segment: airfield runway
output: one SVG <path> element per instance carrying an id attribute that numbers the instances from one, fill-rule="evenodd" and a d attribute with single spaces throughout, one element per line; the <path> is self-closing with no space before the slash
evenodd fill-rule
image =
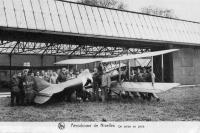
<path id="1" fill-rule="evenodd" d="M 105 103 L 96 102 L 74 103 L 68 103 L 62 102 L 39 106 L 28 106 L 10 107 L 9 105 L 10 99 L 5 97 L 0 99 L 0 121 L 70 121 L 68 122 L 77 121 L 100 121 L 104 120 L 111 121 L 196 121 L 200 121 L 200 87 L 186 87 L 188 86 L 180 88 L 176 88 L 160 94 L 159 95 L 162 101 L 158 102 L 155 101 L 149 102 L 141 100 L 123 101 L 112 101 Z"/>

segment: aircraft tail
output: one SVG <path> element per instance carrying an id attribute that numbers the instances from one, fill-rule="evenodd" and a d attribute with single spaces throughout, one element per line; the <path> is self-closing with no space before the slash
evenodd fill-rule
<path id="1" fill-rule="evenodd" d="M 35 80 L 37 91 L 39 92 L 45 89 L 51 85 L 51 84 L 44 80 L 40 78 L 36 77 L 35 76 Z"/>

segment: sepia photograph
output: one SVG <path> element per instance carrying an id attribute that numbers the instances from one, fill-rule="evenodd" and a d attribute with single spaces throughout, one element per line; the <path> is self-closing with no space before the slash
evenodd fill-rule
<path id="1" fill-rule="evenodd" d="M 105 122 L 105 126 L 115 127 L 113 125 L 109 125 L 108 122 L 186 122 L 198 122 L 200 119 L 200 13 L 200 0 L 0 0 L 0 122 L 73 122 L 70 127 L 77 127 L 76 122 Z M 58 123 L 60 128 L 64 127 L 63 123 Z"/>

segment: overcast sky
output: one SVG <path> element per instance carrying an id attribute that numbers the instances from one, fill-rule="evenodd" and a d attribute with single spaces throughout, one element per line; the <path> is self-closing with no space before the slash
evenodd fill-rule
<path id="1" fill-rule="evenodd" d="M 200 22 L 200 0 L 120 0 L 127 4 L 128 11 L 129 10 L 136 11 L 140 11 L 140 10 L 142 7 L 151 6 L 149 5 L 154 6 L 162 8 L 173 9 L 175 14 L 178 18 L 194 21 L 196 21 Z M 73 1 L 78 1 L 76 0 L 70 0 Z"/>
<path id="2" fill-rule="evenodd" d="M 121 0 L 128 4 L 128 10 L 132 10 L 139 11 L 140 9 L 140 8 L 151 5 L 163 8 L 173 9 L 177 17 L 184 19 L 195 21 L 196 21 L 200 22 L 200 0 Z"/>

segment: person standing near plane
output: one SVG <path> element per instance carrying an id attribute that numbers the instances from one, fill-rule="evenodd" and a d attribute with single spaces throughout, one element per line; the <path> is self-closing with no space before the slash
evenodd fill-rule
<path id="1" fill-rule="evenodd" d="M 61 83 L 67 81 L 68 76 L 67 69 L 66 68 L 62 68 L 62 69 L 58 76 L 57 81 L 59 83 Z"/>
<path id="2" fill-rule="evenodd" d="M 136 73 L 136 82 L 144 82 L 145 81 L 143 77 L 143 73 L 141 73 L 141 71 L 140 67 L 138 67 Z M 146 99 L 147 95 L 147 93 L 143 92 L 139 92 L 138 95 L 140 97 L 144 100 Z"/>
<path id="3" fill-rule="evenodd" d="M 136 72 L 133 68 L 131 72 L 130 79 L 131 81 L 136 82 L 137 81 L 136 76 Z"/>
<path id="4" fill-rule="evenodd" d="M 19 105 L 20 103 L 20 91 L 19 84 L 20 80 L 18 76 L 15 74 L 14 74 L 11 80 L 11 106 L 14 106 L 16 102 L 16 105 Z"/>
<path id="5" fill-rule="evenodd" d="M 97 68 L 94 68 L 93 79 L 93 88 L 94 96 L 94 100 L 97 101 L 99 100 L 99 91 L 100 83 L 99 79 L 98 70 Z"/>
<path id="6" fill-rule="evenodd" d="M 53 72 L 51 76 L 50 77 L 50 83 L 52 84 L 56 84 L 56 81 L 58 76 L 56 72 Z"/>
<path id="7" fill-rule="evenodd" d="M 103 89 L 101 88 L 102 87 L 102 75 L 103 75 L 105 69 L 102 62 L 100 62 L 99 66 L 97 67 L 97 79 L 96 79 L 98 83 L 98 88 L 99 88 L 98 91 L 103 91 L 101 89 Z M 98 93 L 99 93 L 99 92 Z M 99 94 L 98 95 L 99 95 Z"/>
<path id="8" fill-rule="evenodd" d="M 45 71 L 43 70 L 42 69 L 41 74 L 42 80 L 45 74 Z"/>
<path id="9" fill-rule="evenodd" d="M 21 79 L 19 85 L 19 86 L 21 90 L 20 98 L 22 102 L 22 105 L 25 105 L 25 92 L 26 88 L 25 87 L 25 78 L 28 74 L 28 69 L 24 69 L 22 73 Z"/>
<path id="10" fill-rule="evenodd" d="M 147 82 L 148 80 L 149 73 L 148 75 L 146 68 L 144 66 L 142 76 L 144 82 Z"/>
<path id="11" fill-rule="evenodd" d="M 136 77 L 137 82 L 144 82 L 143 75 L 141 72 L 141 70 L 138 66 L 137 70 Z"/>
<path id="12" fill-rule="evenodd" d="M 102 62 L 101 61 L 97 69 L 98 71 L 98 76 L 99 84 L 101 87 L 101 83 L 103 72 L 105 69 Z"/>
<path id="13" fill-rule="evenodd" d="M 102 62 L 100 62 L 100 63 L 97 69 L 98 69 L 98 73 L 99 75 L 103 75 L 104 67 Z"/>
<path id="14" fill-rule="evenodd" d="M 76 75 L 75 77 L 74 72 L 72 68 L 69 72 L 69 78 L 72 79 L 76 78 Z"/>
<path id="15" fill-rule="evenodd" d="M 102 98 L 102 102 L 105 102 L 106 101 L 108 97 L 108 93 L 111 83 L 111 79 L 109 74 L 105 72 L 107 71 L 103 70 L 103 73 L 101 83 L 101 88 L 102 96 L 101 94 Z"/>
<path id="16" fill-rule="evenodd" d="M 39 71 L 37 71 L 35 77 L 42 79 L 44 77 L 41 76 Z"/>
<path id="17" fill-rule="evenodd" d="M 78 72 L 80 71 L 76 71 L 75 74 L 76 79 L 80 73 Z"/>
<path id="18" fill-rule="evenodd" d="M 59 74 L 57 79 L 57 83 L 67 82 L 65 81 L 69 80 L 69 70 L 65 68 L 62 68 L 61 72 Z M 65 91 L 63 96 L 65 100 L 66 101 L 70 101 L 71 99 L 71 95 L 73 92 L 74 91 L 69 91 L 71 92 L 67 91 L 69 92 Z"/>
<path id="19" fill-rule="evenodd" d="M 154 88 L 155 83 L 155 79 L 156 77 L 152 70 L 153 69 L 149 69 L 149 78 L 151 78 L 152 85 Z M 148 93 L 147 96 L 149 97 L 147 97 L 150 102 L 151 98 L 155 98 L 157 100 L 155 101 L 160 101 L 159 97 L 154 93 Z"/>
<path id="20" fill-rule="evenodd" d="M 50 77 L 47 72 L 45 72 L 43 78 L 45 81 L 50 82 Z"/>
<path id="21" fill-rule="evenodd" d="M 36 92 L 35 88 L 36 90 L 35 84 L 34 77 L 31 76 L 28 69 L 26 69 L 25 71 L 24 69 L 24 74 L 22 79 L 23 83 L 23 87 L 25 95 L 24 99 L 25 105 L 29 105 L 33 104 L 33 100 L 35 95 L 35 90 Z"/>

